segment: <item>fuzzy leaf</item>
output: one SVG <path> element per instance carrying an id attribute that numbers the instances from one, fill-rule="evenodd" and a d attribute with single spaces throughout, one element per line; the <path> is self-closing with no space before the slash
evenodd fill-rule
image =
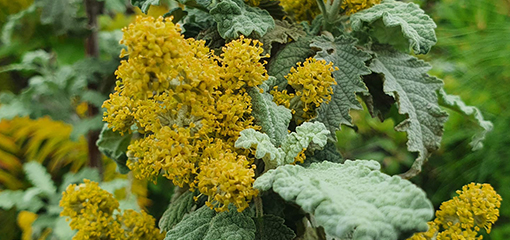
<path id="1" fill-rule="evenodd" d="M 249 36 L 253 34 L 258 37 L 264 36 L 267 32 L 269 30 L 275 27 L 275 22 L 268 12 L 259 8 L 248 6 L 241 0 L 223 0 L 210 10 L 210 12 L 217 24 L 218 31 L 221 37 L 225 39 L 237 39 L 240 35 Z"/>
<path id="2" fill-rule="evenodd" d="M 263 43 L 262 47 L 264 50 L 264 54 L 270 54 L 272 47 L 272 43 L 276 43 L 285 44 L 291 40 L 296 41 L 300 38 L 306 35 L 301 25 L 293 24 L 283 20 L 275 20 L 275 27 L 269 31 L 262 38 L 258 39 Z"/>
<path id="3" fill-rule="evenodd" d="M 204 206 L 188 215 L 172 229 L 167 232 L 165 240 L 214 240 L 218 239 L 233 240 L 249 240 L 255 238 L 255 224 L 251 218 L 245 213 L 240 213 L 234 208 L 229 208 L 229 211 L 216 214 L 217 213 L 206 206 Z"/>
<path id="4" fill-rule="evenodd" d="M 280 148 L 276 148 L 267 134 L 259 132 L 253 129 L 245 129 L 240 132 L 240 136 L 235 143 L 236 148 L 252 149 L 256 149 L 255 156 L 258 159 L 262 159 L 265 163 L 267 169 L 273 168 L 284 164 L 285 154 Z"/>
<path id="5" fill-rule="evenodd" d="M 106 156 L 112 159 L 117 163 L 118 169 L 120 173 L 125 174 L 131 170 L 126 166 L 127 158 L 126 152 L 131 140 L 132 134 L 125 134 L 123 135 L 108 128 L 107 124 L 105 124 L 96 143 L 100 151 Z"/>
<path id="6" fill-rule="evenodd" d="M 309 57 L 313 56 L 314 52 L 310 47 L 310 42 L 311 38 L 307 37 L 303 37 L 296 41 L 288 44 L 272 58 L 271 57 L 272 61 L 268 65 L 268 74 L 277 78 L 274 85 L 268 87 L 270 91 L 274 86 L 278 86 L 278 90 L 284 90 L 287 85 L 287 81 L 284 76 L 287 75 L 292 67 L 295 67 L 297 62 L 303 62 Z"/>
<path id="7" fill-rule="evenodd" d="M 160 4 L 160 0 L 131 0 L 131 4 L 134 6 L 139 7 L 143 13 L 147 14 L 148 11 L 151 5 L 158 5 Z"/>
<path id="8" fill-rule="evenodd" d="M 288 134 L 288 126 L 292 117 L 291 110 L 283 106 L 277 104 L 273 102 L 273 97 L 265 90 L 262 94 L 258 88 L 251 88 L 248 92 L 252 99 L 252 114 L 255 118 L 256 124 L 262 127 L 262 132 L 266 133 L 269 137 L 274 146 L 279 146 L 283 140 Z"/>
<path id="9" fill-rule="evenodd" d="M 493 125 L 491 121 L 484 120 L 483 116 L 479 109 L 475 107 L 466 105 L 459 96 L 449 95 L 441 88 L 439 91 L 439 97 L 440 105 L 451 109 L 467 116 L 473 120 L 483 129 L 473 136 L 470 145 L 472 146 L 472 150 L 475 151 L 483 148 L 483 141 L 485 137 L 488 132 L 492 131 Z"/>
<path id="10" fill-rule="evenodd" d="M 418 157 L 409 171 L 402 176 L 408 178 L 417 174 L 421 171 L 421 167 L 431 153 L 439 148 L 444 126 L 448 116 L 446 112 L 442 111 L 438 105 L 438 98 L 436 92 L 442 87 L 443 82 L 439 79 L 428 76 L 426 72 L 430 70 L 430 65 L 410 55 L 393 50 L 388 50 L 379 46 L 379 49 L 375 48 L 376 58 L 372 60 L 370 67 L 372 71 L 384 75 L 383 80 L 383 89 L 386 94 L 396 99 L 400 114 L 407 115 L 407 119 L 398 124 L 395 128 L 398 131 L 406 131 L 408 139 L 407 145 L 410 152 L 418 152 Z"/>
<path id="11" fill-rule="evenodd" d="M 344 164 L 332 163 L 327 161 L 311 164 L 309 168 L 305 168 L 298 165 L 285 165 L 269 171 L 257 178 L 253 186 L 259 190 L 266 191 L 272 189 L 284 199 L 297 204 L 306 212 L 314 215 L 317 224 L 323 227 L 327 234 L 336 238 L 387 240 L 404 239 L 414 232 L 419 232 L 428 230 L 427 221 L 434 216 L 434 208 L 424 192 L 409 181 L 396 176 L 390 176 L 380 172 L 379 162 L 362 160 L 353 161 L 347 160 Z"/>
<path id="12" fill-rule="evenodd" d="M 323 59 L 334 64 L 339 70 L 332 72 L 337 84 L 332 86 L 333 90 L 333 94 L 329 103 L 323 103 L 319 108 L 316 120 L 325 124 L 327 128 L 331 133 L 332 137 L 336 137 L 335 133 L 341 124 L 352 125 L 349 113 L 350 109 L 363 109 L 356 97 L 356 93 L 367 92 L 366 86 L 361 80 L 361 76 L 370 73 L 364 62 L 370 59 L 370 55 L 355 48 L 356 39 L 349 37 L 341 36 L 335 39 L 330 38 L 326 36 L 321 36 L 314 39 L 309 46 L 320 49 L 314 57 L 318 59 Z"/>
<path id="13" fill-rule="evenodd" d="M 40 163 L 32 161 L 24 164 L 23 167 L 25 173 L 28 179 L 32 184 L 34 186 L 40 189 L 44 193 L 48 196 L 56 193 L 56 188 L 51 178 L 51 175 L 47 172 L 45 167 L 40 164 Z"/>
<path id="14" fill-rule="evenodd" d="M 403 42 L 406 44 L 407 49 L 412 48 L 417 54 L 426 54 L 437 41 L 434 29 L 437 27 L 433 20 L 416 4 L 390 0 L 385 0 L 380 3 L 368 9 L 359 12 L 351 16 L 351 23 L 353 31 L 360 31 L 365 30 L 368 25 L 369 34 L 377 39 L 379 43 L 397 45 Z"/>
<path id="15" fill-rule="evenodd" d="M 295 235 L 294 231 L 288 227 L 284 223 L 284 219 L 274 215 L 265 215 L 262 217 L 254 219 L 257 225 L 257 231 L 256 240 L 290 240 L 294 239 Z"/>
<path id="16" fill-rule="evenodd" d="M 306 167 L 315 162 L 329 161 L 332 162 L 339 163 L 343 162 L 343 159 L 340 153 L 337 148 L 336 143 L 329 140 L 322 150 L 317 150 L 313 152 L 313 155 L 307 155 L 305 161 L 302 165 Z"/>
<path id="17" fill-rule="evenodd" d="M 182 220 L 185 215 L 190 212 L 195 203 L 193 199 L 195 193 L 188 191 L 178 197 L 175 201 L 170 204 L 167 209 L 163 214 L 159 222 L 159 228 L 163 231 L 169 231 L 177 224 Z"/>
<path id="18" fill-rule="evenodd" d="M 322 123 L 318 122 L 310 123 L 311 122 L 306 122 L 296 128 L 296 132 L 286 135 L 286 137 L 283 141 L 280 148 L 278 148 L 271 143 L 271 139 L 266 135 L 268 134 L 258 132 L 253 129 L 246 129 L 240 132 L 240 136 L 235 144 L 235 148 L 256 149 L 255 158 L 264 160 L 266 169 L 271 169 L 286 164 L 293 163 L 296 156 L 304 149 L 316 150 L 321 149 L 326 145 L 329 132 Z"/>
<path id="19" fill-rule="evenodd" d="M 32 212 L 36 212 L 40 210 L 45 204 L 38 196 L 39 193 L 41 193 L 41 189 L 33 187 L 24 191 L 18 190 L 14 191 L 10 190 L 5 190 L 0 193 L 0 207 L 7 210 L 15 206 L 18 211 L 27 210 Z"/>

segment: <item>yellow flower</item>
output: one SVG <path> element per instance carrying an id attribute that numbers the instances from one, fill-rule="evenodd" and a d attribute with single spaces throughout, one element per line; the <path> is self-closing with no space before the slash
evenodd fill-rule
<path id="1" fill-rule="evenodd" d="M 262 45 L 258 40 L 254 40 L 241 36 L 240 39 L 232 41 L 225 46 L 221 55 L 221 62 L 224 66 L 223 68 L 225 72 L 223 78 L 222 85 L 225 90 L 237 90 L 245 85 L 252 87 L 259 85 L 268 78 L 267 72 L 264 66 L 265 62 L 261 63 L 261 58 L 268 58 L 270 55 L 260 56 L 263 52 Z M 227 95 L 230 91 L 226 91 Z"/>
<path id="2" fill-rule="evenodd" d="M 320 14 L 321 12 L 317 3 L 316 0 L 280 0 L 280 3 L 282 7 L 283 7 L 285 11 L 294 16 L 294 17 L 298 22 L 303 21 L 309 21 L 313 20 L 316 16 Z"/>
<path id="3" fill-rule="evenodd" d="M 119 203 L 112 195 L 98 186 L 98 183 L 85 179 L 83 184 L 77 185 L 73 184 L 68 186 L 63 195 L 60 205 L 63 209 L 60 216 L 66 216 L 71 218 L 70 228 L 78 231 L 72 240 L 93 239 L 106 239 L 117 240 L 140 239 L 163 239 L 165 235 L 159 233 L 160 231 L 155 226 L 153 218 L 144 212 L 140 214 L 130 210 L 125 211 L 124 215 L 114 214 L 114 211 L 119 211 Z"/>
<path id="4" fill-rule="evenodd" d="M 276 88 L 271 93 L 274 97 L 274 102 L 290 107 L 293 113 L 298 113 L 298 116 L 294 116 L 297 120 L 298 124 L 315 117 L 317 108 L 323 103 L 331 101 L 331 95 L 333 92 L 332 85 L 337 83 L 332 76 L 332 72 L 338 70 L 331 62 L 328 65 L 325 60 L 317 60 L 314 58 L 309 58 L 301 65 L 300 61 L 297 63 L 298 67 L 296 68 L 292 67 L 289 74 L 285 76 L 289 85 L 294 89 L 295 93 L 288 94 L 286 89 L 279 93 Z"/>
<path id="5" fill-rule="evenodd" d="M 34 213 L 27 211 L 22 211 L 18 214 L 17 219 L 17 223 L 20 228 L 22 231 L 22 240 L 28 240 L 32 239 L 32 223 L 37 219 L 38 215 Z"/>
<path id="6" fill-rule="evenodd" d="M 228 204 L 234 204 L 239 212 L 240 212 L 249 206 L 249 201 L 258 194 L 258 191 L 252 187 L 255 175 L 254 171 L 255 165 L 251 165 L 244 155 L 238 155 L 229 151 L 221 152 L 217 158 L 205 159 L 203 164 L 197 177 L 198 181 L 198 188 L 201 193 L 208 196 L 208 200 L 206 205 L 218 211 L 223 211 L 228 210 Z"/>
<path id="7" fill-rule="evenodd" d="M 342 4 L 342 8 L 345 9 L 345 13 L 346 15 L 350 15 L 360 11 L 371 7 L 376 4 L 380 4 L 381 0 L 344 0 Z"/>
<path id="8" fill-rule="evenodd" d="M 155 227 L 155 219 L 150 215 L 143 211 L 139 213 L 133 210 L 126 210 L 120 218 L 119 216 L 119 220 L 122 224 L 128 239 L 142 239 L 161 240 L 165 238 L 165 233 L 160 233 L 159 229 Z"/>
<path id="9" fill-rule="evenodd" d="M 442 203 L 439 211 L 436 212 L 436 217 L 433 222 L 429 222 L 429 230 L 425 233 L 419 233 L 415 234 L 407 240 L 456 239 L 482 239 L 483 237 L 477 235 L 482 227 L 486 229 L 487 233 L 490 233 L 491 228 L 499 216 L 499 208 L 502 200 L 501 196 L 495 192 L 493 188 L 488 184 L 479 184 L 471 183 L 462 187 L 462 191 L 456 191 L 459 195 L 448 201 Z"/>
<path id="10" fill-rule="evenodd" d="M 178 26 L 171 23 L 171 19 L 144 17 L 137 17 L 137 21 L 124 30 L 125 35 L 122 41 L 127 47 L 120 55 L 129 57 L 128 61 L 123 61 L 116 74 L 119 79 L 115 91 L 103 105 L 106 110 L 104 118 L 115 131 L 128 132 L 135 128 L 138 133 L 143 134 L 142 138 L 133 141 L 129 147 L 127 165 L 133 172 L 136 178 L 154 180 L 161 173 L 179 187 L 187 186 L 191 189 L 197 187 L 204 174 L 219 170 L 217 162 L 222 161 L 220 155 L 214 154 L 208 150 L 213 142 L 221 142 L 222 150 L 214 150 L 227 155 L 236 153 L 236 158 L 247 158 L 234 148 L 234 142 L 239 136 L 239 132 L 247 128 L 255 128 L 251 114 L 251 99 L 245 88 L 259 85 L 269 78 L 264 65 L 261 45 L 258 41 L 242 37 L 229 43 L 224 47 L 221 56 L 216 56 L 205 46 L 205 42 L 192 39 L 184 39 Z M 250 164 L 242 164 L 236 161 L 229 164 L 240 174 L 246 174 L 243 178 L 243 192 L 234 192 L 227 196 L 225 192 L 213 193 L 201 187 L 202 193 L 217 199 L 216 203 L 228 205 L 228 201 L 238 201 L 237 205 L 243 210 L 256 192 L 252 187 L 254 174 Z"/>

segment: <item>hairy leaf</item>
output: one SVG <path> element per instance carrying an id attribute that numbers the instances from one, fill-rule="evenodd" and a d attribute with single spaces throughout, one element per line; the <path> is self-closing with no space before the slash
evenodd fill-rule
<path id="1" fill-rule="evenodd" d="M 287 81 L 284 76 L 287 75 L 292 67 L 295 67 L 297 62 L 303 62 L 309 57 L 313 56 L 314 52 L 310 47 L 310 42 L 311 38 L 307 37 L 303 37 L 296 41 L 288 44 L 271 59 L 273 59 L 268 65 L 268 74 L 277 78 L 273 86 L 269 86 L 270 91 L 274 86 L 278 86 L 278 90 L 284 90 L 287 85 Z"/>
<path id="2" fill-rule="evenodd" d="M 139 7 L 142 11 L 143 13 L 147 14 L 148 11 L 151 5 L 158 5 L 160 4 L 160 0 L 131 0 L 131 4 L 134 6 Z"/>
<path id="3" fill-rule="evenodd" d="M 251 218 L 245 213 L 240 213 L 234 208 L 229 208 L 229 211 L 216 214 L 217 213 L 206 206 L 204 206 L 188 215 L 172 229 L 167 232 L 165 240 L 214 240 L 218 239 L 239 240 L 246 240 L 255 239 L 255 224 Z"/>
<path id="4" fill-rule="evenodd" d="M 340 153 L 337 148 L 336 143 L 332 141 L 328 141 L 324 147 L 323 149 L 314 151 L 312 155 L 307 154 L 305 161 L 302 165 L 304 166 L 308 166 L 312 163 L 317 162 L 328 161 L 332 162 L 339 163 L 343 162 L 343 159 Z"/>
<path id="5" fill-rule="evenodd" d="M 235 143 L 235 148 L 256 149 L 255 154 L 255 158 L 263 160 L 267 169 L 271 169 L 281 165 L 293 163 L 296 157 L 302 150 L 309 149 L 312 151 L 321 149 L 326 145 L 329 132 L 322 123 L 318 122 L 310 123 L 311 122 L 306 122 L 296 128 L 296 132 L 287 135 L 280 147 L 276 147 L 271 141 L 267 134 L 258 132 L 253 129 L 246 129 L 240 132 L 240 136 Z"/>
<path id="6" fill-rule="evenodd" d="M 261 94 L 260 89 L 256 88 L 251 88 L 248 92 L 252 99 L 252 114 L 255 118 L 256 124 L 262 127 L 262 132 L 266 133 L 269 137 L 274 146 L 279 146 L 283 140 L 288 135 L 288 131 L 287 129 L 292 116 L 291 110 L 285 107 L 280 105 L 276 105 L 273 101 L 273 97 L 266 90 Z"/>
<path id="7" fill-rule="evenodd" d="M 7 20 L 3 25 L 1 32 L 1 36 L 0 40 L 4 45 L 4 47 L 10 45 L 11 43 L 12 35 L 17 26 L 21 24 L 21 19 L 22 19 L 26 16 L 35 12 L 37 8 L 37 4 L 32 4 L 30 7 L 15 14 L 9 15 L 8 19 Z M 1 69 L 4 67 L 0 68 Z"/>
<path id="8" fill-rule="evenodd" d="M 282 20 L 286 15 L 286 14 L 283 8 L 280 3 L 280 1 L 274 0 L 261 0 L 258 6 L 260 8 L 265 10 L 269 12 L 271 16 L 275 19 Z"/>
<path id="9" fill-rule="evenodd" d="M 272 44 L 275 43 L 285 44 L 291 40 L 296 41 L 301 37 L 305 36 L 307 34 L 303 30 L 302 26 L 297 24 L 292 24 L 284 20 L 275 20 L 275 27 L 267 32 L 263 37 L 259 39 L 263 44 L 262 48 L 264 49 L 264 54 L 271 54 Z"/>
<path id="10" fill-rule="evenodd" d="M 163 231 L 169 231 L 177 224 L 182 220 L 185 215 L 190 212 L 195 203 L 193 199 L 195 193 L 188 191 L 178 197 L 175 201 L 170 203 L 167 209 L 163 214 L 159 221 L 159 228 Z"/>
<path id="11" fill-rule="evenodd" d="M 362 160 L 352 161 L 348 160 L 343 164 L 327 162 L 315 163 L 306 168 L 296 165 L 285 165 L 269 171 L 257 178 L 253 186 L 259 190 L 266 191 L 272 189 L 284 199 L 297 204 L 306 212 L 314 215 L 317 224 L 323 227 L 327 234 L 336 238 L 387 240 L 404 239 L 413 232 L 419 232 L 428 230 L 427 221 L 433 217 L 434 209 L 424 192 L 409 181 L 396 176 L 390 176 L 380 172 L 379 162 Z"/>
<path id="12" fill-rule="evenodd" d="M 483 148 L 483 141 L 485 137 L 488 132 L 492 131 L 493 125 L 490 121 L 484 120 L 483 116 L 479 109 L 475 107 L 466 105 L 459 96 L 449 95 L 441 88 L 439 91 L 439 102 L 441 106 L 447 107 L 464 115 L 471 117 L 471 119 L 475 121 L 482 130 L 480 131 L 472 137 L 472 141 L 470 143 L 473 151 Z"/>
<path id="13" fill-rule="evenodd" d="M 416 4 L 390 0 L 385 0 L 380 3 L 368 9 L 359 12 L 351 16 L 351 23 L 353 31 L 362 31 L 366 30 L 368 25 L 369 35 L 377 39 L 379 43 L 396 45 L 397 49 L 403 42 L 408 49 L 411 48 L 418 54 L 426 54 L 437 41 L 434 29 L 437 27 L 433 20 Z"/>
<path id="14" fill-rule="evenodd" d="M 40 164 L 40 163 L 32 161 L 24 164 L 23 167 L 25 173 L 27 177 L 32 184 L 34 186 L 40 189 L 44 193 L 48 196 L 56 193 L 56 188 L 51 178 L 51 175 L 47 172 L 45 167 Z"/>
<path id="15" fill-rule="evenodd" d="M 104 124 L 103 128 L 96 143 L 100 151 L 108 157 L 114 160 L 117 164 L 119 172 L 124 174 L 130 171 L 126 164 L 128 158 L 127 157 L 126 152 L 131 140 L 132 134 L 128 134 L 126 133 L 123 135 L 108 128 L 107 124 Z"/>
<path id="16" fill-rule="evenodd" d="M 370 69 L 374 72 L 384 75 L 383 80 L 383 89 L 386 94 L 396 99 L 400 114 L 407 115 L 407 119 L 400 123 L 394 128 L 398 131 L 406 131 L 408 139 L 407 145 L 410 152 L 418 152 L 419 156 L 415 161 L 411 169 L 402 176 L 408 178 L 417 174 L 421 171 L 421 167 L 431 153 L 439 148 L 444 124 L 447 119 L 447 113 L 441 110 L 438 104 L 438 98 L 436 93 L 443 85 L 442 80 L 428 76 L 426 72 L 431 69 L 430 65 L 410 55 L 393 50 L 388 50 L 378 46 L 375 50 L 377 57 L 371 61 Z"/>
<path id="17" fill-rule="evenodd" d="M 6 209 L 6 210 L 11 208 L 15 206 L 18 211 L 27 210 L 32 212 L 36 212 L 40 210 L 45 204 L 37 195 L 41 193 L 41 189 L 33 187 L 26 190 L 25 191 L 19 190 L 14 191 L 10 190 L 5 190 L 0 193 L 0 208 Z"/>
<path id="18" fill-rule="evenodd" d="M 295 235 L 294 231 L 288 227 L 284 223 L 284 219 L 274 215 L 265 215 L 262 217 L 254 219 L 257 225 L 256 240 L 290 240 L 294 239 Z"/>
<path id="19" fill-rule="evenodd" d="M 274 28 L 275 24 L 274 20 L 268 12 L 259 8 L 248 6 L 241 0 L 223 0 L 211 9 L 210 12 L 217 24 L 218 31 L 221 37 L 225 39 L 237 39 L 240 35 L 249 36 L 253 34 L 257 37 L 263 37 L 270 29 Z"/>
<path id="20" fill-rule="evenodd" d="M 329 103 L 323 103 L 318 109 L 318 114 L 315 119 L 325 124 L 334 139 L 336 136 L 335 131 L 343 124 L 351 126 L 351 118 L 348 112 L 352 109 L 363 109 L 356 97 L 356 93 L 367 92 L 366 86 L 361 80 L 361 75 L 365 75 L 370 73 L 364 62 L 371 58 L 369 54 L 359 50 L 355 46 L 356 40 L 353 38 L 342 36 L 335 39 L 325 36 L 321 36 L 313 39 L 311 46 L 319 50 L 315 56 L 318 59 L 323 59 L 334 64 L 339 70 L 332 72 L 337 84 L 332 86 L 333 90 L 333 94 Z"/>

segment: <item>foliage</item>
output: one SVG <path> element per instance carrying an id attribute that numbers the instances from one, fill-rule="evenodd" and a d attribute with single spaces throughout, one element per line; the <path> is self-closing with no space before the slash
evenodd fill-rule
<path id="1" fill-rule="evenodd" d="M 404 239 L 418 232 L 440 230 L 453 239 L 472 235 L 482 227 L 491 229 L 501 200 L 489 185 L 469 185 L 462 194 L 436 213 L 437 221 L 427 224 L 433 216 L 433 206 L 422 190 L 405 179 L 420 175 L 417 182 L 435 174 L 425 162 L 439 149 L 448 114 L 443 107 L 470 118 L 479 131 L 465 134 L 459 140 L 472 138 L 477 150 L 491 130 L 491 123 L 485 120 L 481 111 L 446 93 L 441 79 L 427 75 L 431 66 L 423 60 L 436 42 L 435 23 L 417 4 L 391 0 L 274 1 L 270 0 L 178 0 L 131 0 L 131 6 L 122 1 L 55 1 L 39 0 L 10 19 L 3 29 L 3 40 L 9 47 L 3 55 L 13 59 L 1 69 L 3 76 L 24 79 L 24 84 L 0 95 L 0 118 L 28 117 L 39 118 L 45 115 L 73 126 L 72 138 L 87 140 L 87 164 L 96 167 L 105 179 L 111 179 L 112 165 L 101 166 L 100 152 L 115 160 L 119 171 L 138 180 L 134 182 L 118 179 L 102 183 L 87 180 L 77 186 L 65 177 L 59 190 L 41 165 L 26 164 L 27 179 L 35 186 L 25 191 L 6 190 L 0 194 L 6 199 L 3 206 L 48 213 L 45 196 L 55 195 L 69 184 L 58 207 L 52 207 L 71 219 L 70 226 L 78 231 L 73 239 L 103 238 L 110 239 L 150 238 L 164 239 Z M 13 31 L 35 18 L 34 28 L 45 28 L 64 39 L 71 37 L 85 39 L 80 56 L 64 57 L 57 44 L 37 51 L 39 44 L 22 46 L 24 36 Z M 166 235 L 154 227 L 155 219 L 144 211 L 126 210 L 139 208 L 132 193 L 136 182 L 154 181 L 152 189 L 173 194 L 167 210 L 153 212 Z M 42 217 L 21 211 L 19 225 L 27 235 L 47 236 L 54 233 L 49 225 L 36 229 Z M 8 135 L 2 142 L 10 161 L 5 168 L 16 169 L 15 140 Z M 339 153 L 337 146 L 361 144 L 367 160 L 345 160 L 361 158 L 350 152 Z M 46 139 L 32 144 L 58 146 L 51 138 L 55 134 L 36 131 Z M 6 200 L 36 196 L 33 204 Z M 40 151 L 44 158 L 53 158 L 52 147 Z M 377 128 L 377 136 L 361 136 L 372 128 Z M 114 28 L 127 25 L 122 34 Z M 77 173 L 78 182 L 88 173 Z M 167 204 L 156 197 L 156 205 Z M 142 16 L 128 16 L 133 10 Z M 428 191 L 430 199 L 437 196 Z M 490 213 L 480 218 L 483 211 Z"/>

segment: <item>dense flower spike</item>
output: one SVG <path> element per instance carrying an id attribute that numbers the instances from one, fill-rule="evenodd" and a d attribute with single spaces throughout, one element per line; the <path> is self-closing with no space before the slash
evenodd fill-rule
<path id="1" fill-rule="evenodd" d="M 336 82 L 332 76 L 332 72 L 338 70 L 332 63 L 328 63 L 324 60 L 317 60 L 314 58 L 308 58 L 303 64 L 297 63 L 298 67 L 297 68 L 292 67 L 289 75 L 285 76 L 289 85 L 294 89 L 295 94 L 288 94 L 286 90 L 279 92 L 276 89 L 271 92 L 273 94 L 275 102 L 289 107 L 295 112 L 299 114 L 300 121 L 307 120 L 313 118 L 316 114 L 316 110 L 322 103 L 331 101 L 331 95 L 333 92 L 332 85 L 336 84 Z M 295 100 L 299 98 L 299 102 Z"/>
<path id="2" fill-rule="evenodd" d="M 124 30 L 124 39 L 120 42 L 127 46 L 127 50 L 122 51 L 121 56 L 129 56 L 128 60 L 122 62 L 116 73 L 119 80 L 113 94 L 103 105 L 107 110 L 103 119 L 116 131 L 126 132 L 135 131 L 143 135 L 128 147 L 128 158 L 127 165 L 137 178 L 154 180 L 161 173 L 176 185 L 182 187 L 187 186 L 192 190 L 199 186 L 199 190 L 209 197 L 208 205 L 222 211 L 230 203 L 236 204 L 239 209 L 245 209 L 250 200 L 257 192 L 252 188 L 254 172 L 246 156 L 236 155 L 233 146 L 241 131 L 247 128 L 260 128 L 253 124 L 251 113 L 251 99 L 245 88 L 259 85 L 268 78 L 263 59 L 270 56 L 263 54 L 260 42 L 243 37 L 226 44 L 220 56 L 216 56 L 205 46 L 205 42 L 192 39 L 185 39 L 180 33 L 180 28 L 172 23 L 170 18 L 138 17 L 134 23 Z M 215 142 L 221 143 L 224 155 L 234 154 L 235 159 L 246 159 L 242 162 L 229 158 L 228 165 L 223 155 L 208 154 L 207 149 Z M 232 167 L 231 177 L 223 179 L 226 183 L 209 178 L 219 171 L 220 162 Z M 232 184 L 233 178 L 242 190 L 230 192 L 223 187 Z"/>
<path id="3" fill-rule="evenodd" d="M 482 239 L 482 236 L 478 236 L 478 232 L 484 227 L 489 234 L 492 226 L 499 216 L 499 208 L 502 200 L 501 196 L 495 192 L 491 185 L 487 184 L 479 184 L 471 183 L 462 187 L 462 191 L 456 191 L 459 195 L 448 201 L 442 203 L 440 210 L 436 212 L 436 218 L 433 222 L 429 222 L 429 230 L 425 233 L 419 233 L 412 236 L 409 240 L 450 239 Z"/>
<path id="4" fill-rule="evenodd" d="M 93 239 L 117 239 L 121 240 L 136 239 L 163 239 L 164 235 L 155 226 L 155 220 L 149 215 L 143 212 L 141 214 L 131 210 L 126 211 L 122 217 L 115 216 L 114 211 L 118 211 L 119 203 L 112 195 L 98 186 L 98 183 L 85 179 L 83 184 L 77 185 L 73 184 L 68 186 L 63 195 L 60 205 L 63 209 L 60 215 L 70 217 L 71 221 L 70 225 L 72 229 L 79 230 L 72 240 Z M 143 236 L 143 238 L 138 238 L 138 236 Z"/>
<path id="5" fill-rule="evenodd" d="M 345 15 L 350 15 L 360 11 L 371 7 L 376 4 L 380 4 L 381 0 L 344 0 L 342 6 L 342 8 L 346 10 Z"/>

